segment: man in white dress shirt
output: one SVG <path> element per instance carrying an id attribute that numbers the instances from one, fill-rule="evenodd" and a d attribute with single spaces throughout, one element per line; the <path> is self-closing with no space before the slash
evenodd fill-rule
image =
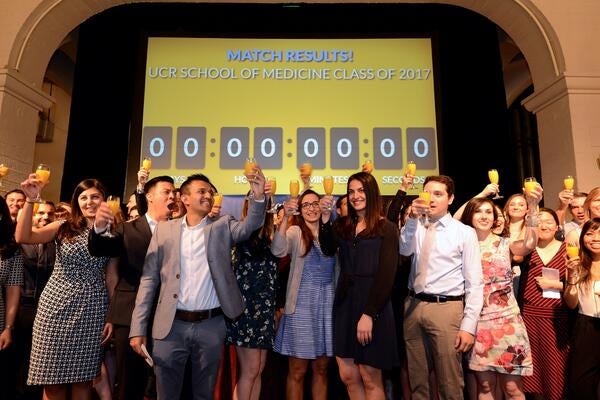
<path id="1" fill-rule="evenodd" d="M 158 301 L 152 327 L 153 349 L 152 353 L 157 381 L 158 400 L 179 399 L 181 391 L 186 362 L 190 359 L 193 398 L 212 400 L 226 328 L 223 315 L 234 320 L 242 313 L 244 304 L 231 263 L 231 246 L 235 243 L 245 240 L 263 224 L 265 212 L 264 189 L 265 178 L 258 168 L 253 174 L 247 176 L 252 188 L 247 218 L 243 221 L 237 221 L 229 215 L 214 218 L 209 216 L 213 203 L 214 187 L 206 176 L 199 174 L 190 176 L 181 186 L 181 199 L 187 211 L 184 217 L 159 224 L 154 231 L 146 257 L 131 323 L 130 344 L 137 353 L 144 357 L 142 346 L 146 344 L 146 334 L 157 293 Z"/>
<path id="2" fill-rule="evenodd" d="M 464 384 L 462 365 L 462 355 L 471 349 L 474 343 L 478 318 L 483 304 L 483 280 L 479 245 L 475 230 L 452 218 L 447 209 L 454 199 L 454 181 L 448 176 L 430 176 L 425 179 L 424 190 L 431 195 L 430 204 L 420 198 L 413 201 L 409 220 L 401 231 L 400 254 L 413 257 L 409 279 L 409 294 L 405 303 L 404 331 L 408 361 L 409 377 L 413 400 L 429 400 L 429 365 L 433 363 L 439 388 L 440 398 L 462 400 Z"/>

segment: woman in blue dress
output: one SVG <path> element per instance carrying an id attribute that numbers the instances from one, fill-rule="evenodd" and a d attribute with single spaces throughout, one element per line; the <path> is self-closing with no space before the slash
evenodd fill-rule
<path id="1" fill-rule="evenodd" d="M 318 194 L 311 190 L 306 190 L 298 199 L 293 198 L 285 203 L 285 215 L 276 232 L 271 247 L 273 254 L 278 257 L 291 256 L 291 261 L 284 312 L 279 324 L 279 328 L 276 336 L 274 350 L 278 353 L 288 356 L 288 374 L 286 384 L 286 399 L 291 400 L 303 400 L 304 376 L 310 363 L 312 367 L 312 399 L 327 399 L 327 370 L 329 359 L 333 354 L 332 312 L 334 293 L 334 273 L 335 257 L 330 257 L 323 254 L 318 241 L 319 223 L 321 216 L 320 200 Z M 299 208 L 301 213 L 295 217 L 294 225 L 288 228 L 288 218 Z"/>

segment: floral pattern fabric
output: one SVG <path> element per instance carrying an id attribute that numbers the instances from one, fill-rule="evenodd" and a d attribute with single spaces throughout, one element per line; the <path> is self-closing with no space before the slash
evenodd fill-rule
<path id="1" fill-rule="evenodd" d="M 251 240 L 236 245 L 232 252 L 232 261 L 238 284 L 245 303 L 245 308 L 241 316 L 234 321 L 227 320 L 227 326 L 226 343 L 242 347 L 268 349 L 273 349 L 275 326 L 274 317 L 276 302 L 276 276 L 278 259 L 271 254 L 268 242 L 262 238 L 256 242 Z"/>
<path id="2" fill-rule="evenodd" d="M 531 375 L 533 371 L 531 352 L 526 329 L 513 291 L 509 244 L 508 239 L 499 237 L 494 240 L 480 243 L 484 285 L 484 304 L 479 319 L 475 344 L 469 356 L 469 368 L 475 371 L 491 371 L 504 374 L 519 375 Z"/>

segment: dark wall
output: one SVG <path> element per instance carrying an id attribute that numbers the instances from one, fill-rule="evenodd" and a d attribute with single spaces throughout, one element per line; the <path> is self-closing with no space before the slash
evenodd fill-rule
<path id="1" fill-rule="evenodd" d="M 260 37 L 356 37 L 433 34 L 437 65 L 440 171 L 455 178 L 457 186 L 457 204 L 478 192 L 487 182 L 487 169 L 498 168 L 503 192 L 507 194 L 519 190 L 521 185 L 517 172 L 516 154 L 510 133 L 509 115 L 506 108 L 495 24 L 479 15 L 457 7 L 438 5 L 352 5 L 348 4 L 295 6 L 232 4 L 212 5 L 208 4 L 164 5 L 130 5 L 114 8 L 96 16 L 81 25 L 79 47 L 62 191 L 62 197 L 70 193 L 77 182 L 86 177 L 97 177 L 108 185 L 111 192 L 121 193 L 124 188 L 131 128 L 139 135 L 143 77 L 143 46 L 146 33 L 198 36 L 213 35 Z"/>

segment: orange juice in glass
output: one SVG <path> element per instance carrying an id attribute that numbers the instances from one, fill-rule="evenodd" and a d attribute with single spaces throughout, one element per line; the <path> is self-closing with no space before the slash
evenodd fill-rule
<path id="1" fill-rule="evenodd" d="M 147 157 L 145 157 L 142 162 L 142 169 L 148 171 L 151 169 L 152 163 L 151 159 Z"/>
<path id="2" fill-rule="evenodd" d="M 413 176 L 416 174 L 416 163 L 413 161 L 409 161 L 406 168 L 407 173 Z"/>
<path id="3" fill-rule="evenodd" d="M 38 180 L 40 180 L 44 185 L 48 183 L 50 175 L 50 168 L 45 164 L 39 164 L 35 172 L 37 176 Z"/>
<path id="4" fill-rule="evenodd" d="M 290 196 L 293 198 L 297 198 L 299 194 L 299 181 L 295 179 L 291 180 L 290 181 L 290 186 L 289 188 L 290 192 Z M 297 211 L 294 211 L 293 215 L 297 215 L 301 214 Z"/>
<path id="5" fill-rule="evenodd" d="M 419 199 L 421 199 L 425 202 L 428 207 L 430 203 L 431 196 L 430 192 L 420 192 L 419 195 Z"/>
<path id="6" fill-rule="evenodd" d="M 374 168 L 371 160 L 366 160 L 363 165 L 362 167 L 364 172 L 371 174 Z"/>
<path id="7" fill-rule="evenodd" d="M 564 184 L 564 189 L 570 191 L 572 191 L 574 188 L 575 181 L 574 177 L 569 175 L 565 177 L 563 182 Z"/>
<path id="8" fill-rule="evenodd" d="M 525 178 L 524 185 L 525 191 L 527 195 L 531 195 L 529 194 L 536 188 L 537 184 L 535 177 L 527 177 L 529 178 Z"/>
<path id="9" fill-rule="evenodd" d="M 302 175 L 311 176 L 312 174 L 313 168 L 312 164 L 307 162 L 308 163 L 303 163 L 300 168 L 300 174 Z"/>
<path id="10" fill-rule="evenodd" d="M 268 178 L 267 176 L 267 181 L 270 185 L 271 186 L 270 195 L 271 208 L 267 209 L 267 213 L 273 213 L 273 214 L 277 212 L 277 205 L 275 201 L 275 196 L 277 188 L 277 181 L 275 177 L 271 176 L 269 176 Z"/>
<path id="11" fill-rule="evenodd" d="M 488 176 L 490 183 L 495 184 L 497 185 L 499 182 L 499 174 L 497 170 L 495 169 L 490 169 L 488 172 Z"/>
<path id="12" fill-rule="evenodd" d="M 579 257 L 579 247 L 576 245 L 572 243 L 567 243 L 566 247 L 566 251 L 569 259 L 573 259 L 574 258 Z"/>
<path id="13" fill-rule="evenodd" d="M 37 178 L 43 185 L 44 186 L 48 183 L 50 175 L 50 168 L 46 164 L 40 163 L 37 167 L 35 173 Z M 38 202 L 42 202 L 41 195 L 41 188 L 39 193 L 38 191 L 38 195 L 37 198 L 33 201 Z"/>
<path id="14" fill-rule="evenodd" d="M 294 198 L 298 197 L 299 193 L 299 181 L 295 179 L 294 179 L 290 181 L 290 189 L 289 187 L 291 197 Z"/>
<path id="15" fill-rule="evenodd" d="M 5 165 L 4 164 L 0 164 L 0 188 L 2 185 L 2 179 L 7 176 L 9 172 L 9 168 Z"/>
<path id="16" fill-rule="evenodd" d="M 111 195 L 107 197 L 106 201 L 107 205 L 110 209 L 114 217 L 117 218 L 121 212 L 121 204 L 120 197 L 118 196 L 113 196 Z M 103 235 L 108 237 L 112 237 L 116 236 L 111 232 L 111 224 L 109 223 L 106 230 L 103 234 Z"/>
<path id="17" fill-rule="evenodd" d="M 256 169 L 256 162 L 254 158 L 252 157 L 248 157 L 245 162 L 244 167 L 244 171 L 245 175 L 250 175 L 254 174 L 254 170 Z"/>
<path id="18" fill-rule="evenodd" d="M 334 187 L 334 181 L 332 176 L 325 176 L 323 179 L 323 188 L 326 195 L 332 195 Z"/>
<path id="19" fill-rule="evenodd" d="M 223 198 L 222 194 L 218 193 L 215 193 L 213 196 L 213 206 L 221 206 L 222 204 Z"/>

